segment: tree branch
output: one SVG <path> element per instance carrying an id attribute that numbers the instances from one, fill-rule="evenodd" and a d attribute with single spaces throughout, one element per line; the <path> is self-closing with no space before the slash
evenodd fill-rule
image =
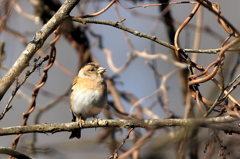
<path id="1" fill-rule="evenodd" d="M 12 149 L 13 148 L 0 147 L 0 154 L 4 154 L 12 156 L 18 159 L 34 159 L 32 157 L 26 156 L 26 155 L 21 153 L 17 151 Z"/>
<path id="2" fill-rule="evenodd" d="M 118 21 L 108 21 L 93 19 L 84 19 L 76 17 L 71 17 L 72 21 L 78 22 L 84 24 L 91 23 L 98 24 L 107 25 L 123 30 L 128 32 L 136 36 L 140 36 L 139 37 L 148 39 L 157 43 L 170 49 L 175 50 L 175 46 L 168 43 L 164 41 L 160 40 L 155 36 L 154 36 L 139 32 L 140 31 L 134 30 L 132 29 L 119 24 L 120 23 L 127 19 L 122 19 Z M 205 50 L 195 49 L 183 49 L 184 52 L 191 53 L 203 53 L 212 54 L 216 54 L 221 51 L 221 48 L 216 48 L 218 49 L 209 49 Z M 239 51 L 239 48 L 231 48 L 226 51 Z"/>
<path id="3" fill-rule="evenodd" d="M 60 24 L 67 18 L 69 13 L 80 0 L 66 0 L 64 3 L 52 18 L 37 32 L 32 40 L 31 40 L 17 60 L 2 79 L 0 79 L 0 100 L 1 100 L 6 92 L 15 80 L 21 73 L 29 64 L 29 62 L 35 53 L 40 49 L 47 38 L 57 27 Z"/>
<path id="4" fill-rule="evenodd" d="M 194 126 L 200 127 L 211 128 L 224 131 L 227 133 L 235 133 L 240 134 L 240 127 L 237 125 L 229 122 L 233 122 L 238 120 L 240 119 L 228 116 L 224 116 L 226 117 L 207 118 L 197 119 L 161 119 L 131 120 L 127 120 L 101 119 L 82 122 L 82 129 L 86 128 L 107 127 L 131 128 L 135 127 L 150 128 L 168 127 L 175 126 Z M 74 129 L 79 128 L 79 126 L 78 122 L 72 122 L 72 123 L 50 124 L 41 124 L 25 126 L 20 126 L 0 128 L 0 136 L 10 135 L 17 134 L 31 133 L 35 132 L 42 133 L 53 133 L 65 131 L 70 131 Z"/>

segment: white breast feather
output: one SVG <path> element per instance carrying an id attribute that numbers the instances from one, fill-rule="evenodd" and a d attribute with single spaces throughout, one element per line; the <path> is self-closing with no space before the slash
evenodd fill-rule
<path id="1" fill-rule="evenodd" d="M 92 91 L 93 90 L 89 91 L 80 91 L 76 92 L 76 93 L 72 100 L 72 107 L 74 114 L 78 117 L 80 117 L 81 114 L 84 118 L 92 117 L 98 115 L 101 111 L 104 106 L 105 106 L 107 99 L 105 98 L 103 98 L 103 93 L 101 93 L 97 91 Z"/>

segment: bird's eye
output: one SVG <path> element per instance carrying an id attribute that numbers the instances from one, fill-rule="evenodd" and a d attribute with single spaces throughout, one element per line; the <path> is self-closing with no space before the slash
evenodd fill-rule
<path id="1" fill-rule="evenodd" d="M 96 70 L 93 68 L 92 67 L 89 71 L 93 72 L 94 71 Z"/>

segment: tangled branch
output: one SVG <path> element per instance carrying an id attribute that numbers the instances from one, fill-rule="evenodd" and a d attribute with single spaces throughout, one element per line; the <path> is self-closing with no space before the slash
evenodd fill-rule
<path id="1" fill-rule="evenodd" d="M 58 39 L 59 39 L 60 35 L 59 31 L 60 27 L 58 27 L 58 28 L 55 32 L 55 37 L 51 43 L 50 42 L 51 47 L 51 51 L 48 60 L 48 64 L 43 70 L 44 73 L 41 78 L 39 82 L 36 86 L 32 93 L 32 100 L 29 107 L 27 112 L 25 113 L 23 113 L 23 121 L 22 126 L 28 125 L 27 124 L 27 123 L 29 116 L 34 110 L 36 105 L 36 101 L 38 93 L 41 87 L 45 84 L 47 80 L 48 74 L 49 69 L 53 66 L 56 56 L 56 49 L 55 44 Z M 20 132 L 13 141 L 12 144 L 12 148 L 15 149 L 16 149 L 17 145 L 19 140 L 22 135 Z"/>

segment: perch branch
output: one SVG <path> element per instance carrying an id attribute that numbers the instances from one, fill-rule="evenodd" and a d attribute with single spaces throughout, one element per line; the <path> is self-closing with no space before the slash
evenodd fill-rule
<path id="1" fill-rule="evenodd" d="M 136 127 L 149 128 L 149 127 L 156 128 L 162 127 L 183 126 L 197 126 L 216 129 L 224 131 L 230 133 L 235 133 L 240 134 L 240 128 L 237 124 L 229 123 L 232 122 L 237 121 L 240 119 L 229 116 L 223 116 L 225 117 L 208 118 L 190 119 L 192 118 L 184 119 L 155 119 L 133 120 L 121 120 L 107 119 L 103 119 L 87 121 L 82 121 L 81 128 L 82 129 L 89 128 L 104 127 L 108 127 L 131 128 Z M 24 126 L 20 126 L 0 128 L 0 136 L 4 136 L 8 135 L 19 134 L 31 133 L 35 132 L 40 133 L 53 133 L 65 131 L 71 131 L 74 129 L 79 128 L 79 123 L 77 122 L 71 122 L 73 123 L 49 124 L 45 124 L 47 123 L 41 124 Z"/>

